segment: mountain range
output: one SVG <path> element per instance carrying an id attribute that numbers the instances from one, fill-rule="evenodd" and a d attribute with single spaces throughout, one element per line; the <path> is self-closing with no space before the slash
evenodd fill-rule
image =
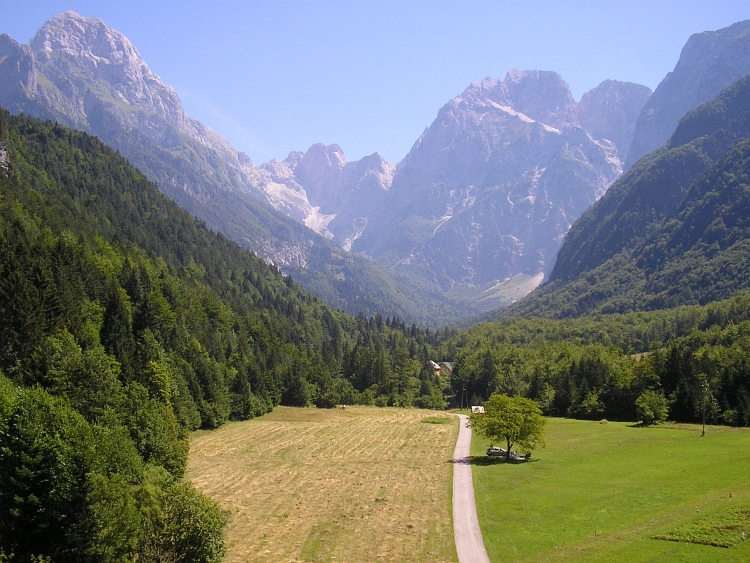
<path id="1" fill-rule="evenodd" d="M 647 87 L 607 80 L 576 103 L 567 85 L 556 72 L 513 70 L 502 81 L 489 78 L 473 84 L 443 107 L 403 161 L 393 166 L 376 154 L 348 163 L 340 146 L 313 145 L 306 153 L 295 152 L 282 162 L 273 161 L 260 167 L 274 175 L 272 184 L 284 206 L 291 200 L 283 194 L 305 194 L 308 203 L 298 208 L 297 216 L 343 248 L 367 256 L 410 279 L 439 286 L 448 295 L 472 294 L 469 302 L 480 309 L 499 305 L 523 295 L 540 282 L 551 267 L 559 244 L 570 225 L 622 173 L 622 148 L 630 143 L 639 111 L 651 93 Z"/>
<path id="2" fill-rule="evenodd" d="M 444 106 L 400 163 L 386 163 L 377 153 L 348 163 L 340 146 L 315 144 L 305 152 L 292 151 L 286 159 L 256 165 L 217 133 L 185 114 L 176 92 L 151 71 L 128 39 L 99 20 L 65 12 L 46 23 L 27 46 L 0 35 L 0 104 L 14 113 L 25 112 L 93 133 L 127 157 L 168 196 L 213 228 L 277 265 L 330 304 L 350 312 L 380 313 L 426 324 L 446 323 L 514 302 L 557 273 L 556 255 L 571 227 L 639 157 L 668 140 L 680 116 L 718 93 L 750 70 L 748 22 L 690 37 L 676 66 L 653 93 L 642 85 L 606 80 L 576 102 L 564 80 L 556 72 L 511 70 L 503 80 L 488 78 L 473 84 Z"/>

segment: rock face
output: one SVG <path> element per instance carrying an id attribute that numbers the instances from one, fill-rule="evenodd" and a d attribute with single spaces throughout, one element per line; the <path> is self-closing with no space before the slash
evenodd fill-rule
<path id="1" fill-rule="evenodd" d="M 0 98 L 6 105 L 6 109 L 12 110 L 17 108 L 26 97 L 26 93 L 36 91 L 36 78 L 31 50 L 28 46 L 18 44 L 6 34 L 1 34 L 0 39 L 0 74 L 3 78 L 0 82 Z"/>
<path id="2" fill-rule="evenodd" d="M 750 19 L 723 29 L 694 34 L 687 42 L 673 71 L 666 76 L 644 107 L 638 120 L 634 137 L 625 162 L 625 169 L 631 168 L 638 159 L 667 142 L 681 119 L 687 112 L 712 99 L 724 89 L 746 74 L 750 73 Z"/>
<path id="3" fill-rule="evenodd" d="M 10 168 L 10 164 L 6 144 L 0 140 L 0 174 L 7 177 L 11 174 L 9 174 Z"/>
<path id="4" fill-rule="evenodd" d="M 299 194 L 300 199 L 296 200 L 297 210 L 288 209 L 288 213 L 298 218 L 313 230 L 330 238 L 346 250 L 350 249 L 352 236 L 359 228 L 357 221 L 381 204 L 392 182 L 395 166 L 384 161 L 377 153 L 353 162 L 347 162 L 343 152 L 339 146 L 315 144 L 305 153 L 293 152 L 282 162 L 272 161 L 261 166 L 260 170 L 267 174 L 269 179 L 262 184 L 262 188 L 276 207 L 280 208 L 279 202 L 290 199 L 290 194 Z"/>
<path id="5" fill-rule="evenodd" d="M 580 126 L 579 108 L 562 78 L 554 72 L 513 70 L 502 81 L 490 78 L 469 86 L 461 95 L 447 103 L 398 167 L 381 206 L 358 221 L 367 227 L 353 239 L 352 248 L 398 269 L 427 276 L 447 290 L 457 284 L 481 285 L 506 280 L 523 273 L 531 277 L 549 271 L 564 234 L 585 209 L 595 202 L 621 173 L 620 155 L 611 140 L 593 138 Z M 627 111 L 607 122 L 601 110 L 597 123 L 605 123 L 598 131 L 616 132 L 619 139 L 626 136 L 636 117 L 627 122 Z M 635 87 L 632 92 L 623 88 L 621 105 L 630 109 L 644 101 L 644 87 Z M 616 131 L 619 118 L 627 130 Z"/>
<path id="6" fill-rule="evenodd" d="M 514 69 L 508 72 L 503 82 L 491 79 L 482 82 L 483 88 L 488 90 L 489 97 L 502 105 L 512 106 L 515 110 L 528 116 L 537 121 L 556 127 L 577 126 L 579 122 L 576 110 L 576 103 L 567 85 L 557 73 L 541 71 L 522 71 Z M 477 95 L 479 100 L 482 96 L 482 92 L 472 93 Z"/>
<path id="7" fill-rule="evenodd" d="M 650 89 L 641 85 L 610 80 L 605 80 L 600 85 L 583 95 L 578 105 L 578 113 L 581 127 L 595 139 L 606 138 L 613 142 L 617 148 L 620 155 L 625 155 L 632 141 L 638 116 L 651 95 Z"/>

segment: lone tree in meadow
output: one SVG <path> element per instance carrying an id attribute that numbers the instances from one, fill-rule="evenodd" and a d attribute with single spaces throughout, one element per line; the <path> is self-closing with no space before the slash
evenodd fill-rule
<path id="1" fill-rule="evenodd" d="M 511 448 L 515 445 L 530 453 L 535 447 L 544 447 L 544 429 L 546 421 L 537 403 L 530 399 L 518 396 L 512 397 L 495 393 L 484 404 L 485 413 L 481 414 L 471 414 L 469 424 L 481 434 L 494 442 L 505 441 L 507 445 L 505 459 L 510 459 Z"/>
<path id="2" fill-rule="evenodd" d="M 662 391 L 645 390 L 638 398 L 635 403 L 637 416 L 640 420 L 643 426 L 647 426 L 666 421 L 668 410 L 668 403 Z"/>

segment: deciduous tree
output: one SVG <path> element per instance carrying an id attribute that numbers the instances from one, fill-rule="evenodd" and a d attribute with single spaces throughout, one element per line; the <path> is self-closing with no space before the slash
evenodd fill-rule
<path id="1" fill-rule="evenodd" d="M 484 404 L 485 412 L 481 414 L 472 414 L 470 418 L 470 424 L 481 434 L 493 441 L 505 441 L 507 446 L 506 459 L 510 457 L 511 448 L 515 445 L 524 449 L 529 453 L 538 446 L 544 446 L 544 429 L 546 421 L 539 407 L 535 401 L 520 396 L 512 397 L 495 393 Z"/>
<path id="2" fill-rule="evenodd" d="M 667 419 L 668 406 L 667 401 L 662 391 L 645 390 L 638 398 L 635 403 L 637 415 L 643 425 L 650 425 L 662 422 Z"/>

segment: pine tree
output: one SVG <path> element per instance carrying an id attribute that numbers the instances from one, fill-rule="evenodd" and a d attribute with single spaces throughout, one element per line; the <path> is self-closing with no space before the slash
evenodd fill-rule
<path id="1" fill-rule="evenodd" d="M 102 344 L 108 354 L 114 355 L 121 365 L 123 375 L 126 381 L 134 379 L 135 373 L 135 357 L 136 347 L 131 328 L 131 322 L 127 303 L 120 288 L 112 282 L 107 286 L 105 308 L 100 335 Z"/>

